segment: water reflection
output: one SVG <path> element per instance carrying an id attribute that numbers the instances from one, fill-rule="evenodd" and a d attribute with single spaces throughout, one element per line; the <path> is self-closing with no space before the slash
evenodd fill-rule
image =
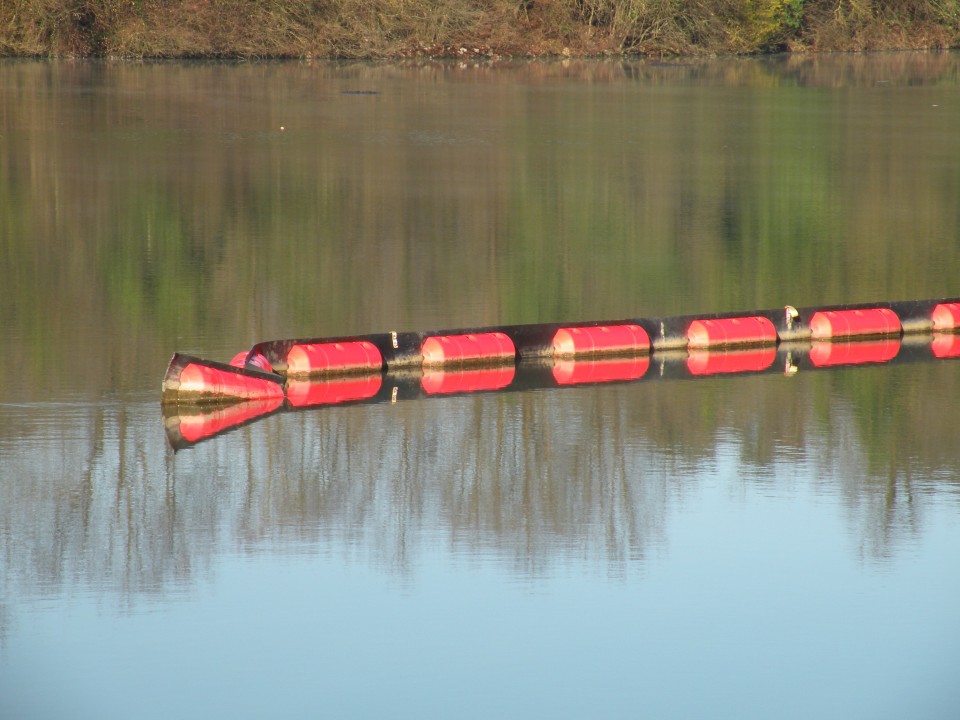
<path id="1" fill-rule="evenodd" d="M 734 463 L 749 487 L 782 495 L 799 481 L 844 504 L 851 536 L 865 558 L 888 558 L 921 532 L 927 504 L 946 501 L 942 491 L 959 483 L 960 449 L 954 439 L 960 398 L 955 363 L 927 362 L 868 368 L 709 380 L 586 385 L 566 390 L 489 393 L 393 403 L 334 406 L 272 416 L 176 456 L 165 450 L 155 402 L 105 404 L 76 409 L 69 427 L 48 420 L 58 409 L 33 408 L 28 414 L 38 431 L 28 448 L 7 439 L 0 445 L 4 458 L 0 521 L 7 592 L 47 596 L 73 592 L 76 586 L 113 591 L 127 597 L 162 595 L 190 586 L 218 554 L 235 547 L 254 551 L 267 542 L 279 552 L 325 549 L 402 576 L 415 573 L 420 558 L 438 544 L 465 558 L 490 556 L 520 576 L 543 577 L 572 562 L 613 576 L 641 569 L 651 548 L 669 547 L 667 520 L 717 467 Z M 853 390 L 847 398 L 837 394 L 837 385 Z"/>
<path id="2" fill-rule="evenodd" d="M 0 386 L 3 401 L 42 400 L 81 388 L 93 394 L 152 389 L 167 357 L 175 349 L 223 360 L 263 338 L 331 336 L 379 331 L 620 317 L 949 296 L 956 290 L 960 142 L 958 109 L 948 101 L 960 81 L 958 55 L 902 53 L 877 57 L 840 56 L 668 64 L 633 62 L 516 63 L 463 69 L 455 65 L 218 64 L 0 63 L 1 215 L 5 245 L 0 310 L 6 344 L 23 362 L 21 382 Z M 379 89 L 379 95 L 342 95 L 342 89 Z"/>
<path id="3" fill-rule="evenodd" d="M 479 379 L 411 378 L 412 399 L 385 384 L 295 395 L 307 408 L 273 413 L 175 454 L 168 449 L 158 400 L 164 367 L 174 350 L 223 361 L 264 338 L 353 334 L 954 296 L 960 256 L 958 54 L 897 54 L 685 63 L 602 62 L 404 65 L 0 62 L 0 336 L 10 369 L 0 387 L 0 641 L 0 714 L 60 717 L 113 701 L 117 716 L 223 714 L 225 694 L 244 712 L 299 714 L 339 697 L 338 717 L 377 687 L 375 714 L 396 713 L 427 680 L 463 704 L 492 687 L 528 689 L 521 676 L 579 715 L 626 715 L 651 706 L 653 715 L 707 716 L 732 695 L 801 714 L 823 696 L 795 690 L 825 685 L 856 712 L 889 700 L 876 687 L 915 689 L 907 700 L 952 698 L 955 581 L 947 571 L 958 496 L 960 379 L 957 362 L 886 362 L 812 372 L 801 360 L 788 378 L 779 357 L 764 375 L 709 374 L 696 381 L 650 382 L 658 365 L 545 372 L 567 389 L 467 392 Z M 714 679 L 712 708 L 677 712 L 697 675 Z M 177 418 L 181 435 L 195 438 L 238 419 L 225 412 L 213 418 Z M 635 688 L 608 713 L 609 688 Z M 532 600 L 508 589 L 526 581 L 542 594 Z M 951 339 L 929 346 L 944 358 L 957 355 Z M 156 694 L 157 686 L 195 689 L 196 695 Z M 535 697 L 521 697 L 533 716 L 546 712 Z M 867 679 L 851 689 L 851 666 Z"/>

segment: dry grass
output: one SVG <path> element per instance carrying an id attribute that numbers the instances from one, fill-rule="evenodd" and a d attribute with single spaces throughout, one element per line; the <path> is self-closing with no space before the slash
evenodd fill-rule
<path id="1" fill-rule="evenodd" d="M 853 50 L 891 48 L 939 48 L 960 46 L 960 3 L 951 0 L 283 0 L 7 0 L 0 5 L 0 55 L 146 57 L 266 57 L 391 58 L 415 56 L 596 55 L 624 53 L 645 54 L 749 53 L 777 50 Z"/>

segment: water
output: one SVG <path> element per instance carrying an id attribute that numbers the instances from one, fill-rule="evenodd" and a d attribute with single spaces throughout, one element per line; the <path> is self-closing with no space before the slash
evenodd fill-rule
<path id="1" fill-rule="evenodd" d="M 1 63 L 0 87 L 0 335 L 11 370 L 0 388 L 0 718 L 427 716 L 944 718 L 958 708 L 960 484 L 960 364 L 931 361 L 690 381 L 672 380 L 410 400 L 279 413 L 175 453 L 168 446 L 158 399 L 162 371 L 175 349 L 223 360 L 256 341 L 284 337 L 637 316 L 958 295 L 960 164 L 960 58 L 955 53 L 678 62 L 518 63 L 498 67 L 447 65 Z"/>

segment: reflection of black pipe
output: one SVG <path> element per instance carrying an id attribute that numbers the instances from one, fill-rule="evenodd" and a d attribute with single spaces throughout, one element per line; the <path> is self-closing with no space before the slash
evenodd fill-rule
<path id="1" fill-rule="evenodd" d="M 950 357 L 960 359 L 960 334 L 917 334 L 894 338 L 825 343 L 815 342 L 785 342 L 776 347 L 730 350 L 664 351 L 640 358 L 565 360 L 546 358 L 522 359 L 511 371 L 507 385 L 496 386 L 506 376 L 503 369 L 459 369 L 442 371 L 458 382 L 448 384 L 450 392 L 436 393 L 437 382 L 419 367 L 399 369 L 381 375 L 329 379 L 302 384 L 300 398 L 317 399 L 315 403 L 294 404 L 288 396 L 293 381 L 287 380 L 288 397 L 281 406 L 251 402 L 212 408 L 183 407 L 170 403 L 162 405 L 168 440 L 175 450 L 188 447 L 281 410 L 288 412 L 346 405 L 393 403 L 443 395 L 527 391 L 612 383 L 621 384 L 661 380 L 680 380 L 750 374 L 780 374 L 791 376 L 801 372 L 868 365 L 895 365 L 943 360 L 942 347 L 954 348 Z M 944 337 L 958 340 L 950 343 L 939 342 Z M 190 432 L 183 432 L 184 422 L 190 426 Z"/>

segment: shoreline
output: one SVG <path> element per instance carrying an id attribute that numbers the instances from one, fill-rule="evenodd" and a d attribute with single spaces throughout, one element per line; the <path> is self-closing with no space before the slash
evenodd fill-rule
<path id="1" fill-rule="evenodd" d="M 260 59 L 343 60 L 522 59 L 644 57 L 701 57 L 800 53 L 941 50 L 960 49 L 960 5 L 922 0 L 891 4 L 874 0 L 827 2 L 818 0 L 705 0 L 695 6 L 663 0 L 340 0 L 322 5 L 306 0 L 178 0 L 90 0 L 82 4 L 25 0 L 0 7 L 0 57 L 51 58 L 246 60 Z"/>

